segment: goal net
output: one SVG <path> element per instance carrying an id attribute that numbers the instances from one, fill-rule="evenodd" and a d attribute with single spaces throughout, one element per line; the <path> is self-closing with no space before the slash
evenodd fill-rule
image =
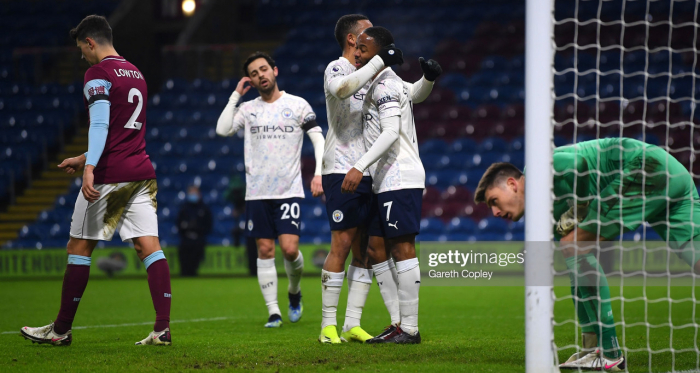
<path id="1" fill-rule="evenodd" d="M 547 231 L 550 237 L 568 236 L 566 214 L 577 221 L 571 233 L 588 244 L 568 248 L 556 244 L 551 258 L 541 253 L 526 257 L 526 271 L 533 272 L 549 265 L 552 283 L 529 283 L 526 303 L 533 304 L 532 289 L 551 293 L 551 299 L 535 318 L 551 324 L 552 335 L 540 334 L 537 341 L 528 335 L 526 344 L 550 347 L 554 364 L 563 364 L 574 354 L 598 348 L 610 362 L 623 355 L 627 366 L 623 370 L 638 372 L 697 371 L 700 367 L 696 278 L 691 269 L 700 257 L 700 203 L 695 185 L 700 181 L 699 141 L 696 91 L 700 92 L 698 76 L 698 2 L 694 0 L 562 0 L 537 2 L 551 7 L 548 41 L 552 53 L 535 56 L 531 48 L 541 42 L 528 24 L 526 67 L 526 85 L 533 82 L 537 61 L 546 63 L 552 83 L 548 88 L 551 100 L 539 103 L 546 108 L 532 106 L 534 88 L 526 87 L 526 112 L 548 110 L 548 133 L 534 135 L 527 133 L 544 128 L 526 115 L 526 166 L 530 185 L 549 185 L 548 195 L 536 200 L 529 186 L 526 206 L 554 206 L 546 212 L 550 219 L 544 222 L 526 214 L 528 241 L 536 237 L 530 230 Z M 526 345 L 527 371 L 538 371 L 533 364 L 541 358 L 534 355 L 535 347 Z M 542 157 L 548 157 L 549 171 L 531 175 L 532 168 L 544 164 Z M 528 150 L 548 142 L 553 145 L 545 153 Z M 528 334 L 541 333 L 531 329 L 533 313 L 526 316 Z M 528 13 L 533 11 L 534 0 L 528 0 Z"/>

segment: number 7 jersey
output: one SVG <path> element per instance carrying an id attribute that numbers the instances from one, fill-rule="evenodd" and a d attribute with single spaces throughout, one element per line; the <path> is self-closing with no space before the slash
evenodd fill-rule
<path id="1" fill-rule="evenodd" d="M 133 65 L 120 56 L 107 56 L 99 63 L 92 66 L 85 73 L 83 94 L 86 108 L 90 108 L 93 103 L 99 100 L 106 100 L 110 102 L 109 128 L 104 150 L 94 171 L 94 184 L 107 184 L 155 179 L 155 171 L 145 150 L 146 113 L 147 101 L 147 86 L 144 78 L 140 71 Z"/>

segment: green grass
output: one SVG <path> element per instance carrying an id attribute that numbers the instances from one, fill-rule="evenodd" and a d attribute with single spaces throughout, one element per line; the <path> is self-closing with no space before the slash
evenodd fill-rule
<path id="1" fill-rule="evenodd" d="M 318 278 L 306 277 L 302 281 L 305 309 L 301 322 L 292 325 L 286 319 L 286 278 L 280 281 L 280 302 L 285 323 L 281 329 L 263 329 L 267 315 L 256 280 L 252 278 L 225 278 L 173 279 L 172 333 L 174 345 L 170 347 L 134 346 L 134 342 L 145 337 L 150 330 L 154 315 L 146 279 L 94 280 L 89 283 L 73 326 L 89 326 L 84 329 L 74 329 L 74 345 L 64 348 L 33 344 L 14 334 L 0 334 L 0 371 L 155 371 L 174 372 L 204 369 L 222 369 L 273 371 L 421 371 L 524 372 L 524 291 L 522 287 L 423 287 L 421 291 L 420 316 L 419 322 L 423 343 L 415 346 L 363 345 L 355 343 L 331 346 L 319 344 L 316 340 L 320 331 L 320 282 Z M 0 332 L 19 330 L 23 325 L 44 326 L 55 317 L 59 304 L 61 280 L 44 281 L 4 281 L 0 286 Z M 390 321 L 377 288 L 373 285 L 363 316 L 363 326 L 369 333 L 378 333 Z M 633 327 L 625 329 L 625 340 L 629 347 L 638 348 L 646 346 L 646 328 Z M 674 330 L 673 345 L 675 349 L 693 347 L 695 329 Z M 692 304 L 685 302 L 672 305 L 673 322 L 692 323 Z M 668 302 L 649 305 L 647 320 L 657 323 L 668 322 Z M 574 324 L 567 324 L 555 329 L 557 346 L 574 344 Z M 675 370 L 688 370 L 696 368 L 696 354 L 692 353 L 675 354 Z M 640 302 L 625 304 L 626 322 L 644 320 L 644 305 Z M 669 348 L 669 327 L 652 330 L 652 348 Z M 652 365 L 654 372 L 672 370 L 671 353 L 653 354 Z M 648 372 L 649 359 L 646 353 L 630 353 L 633 372 Z M 574 318 L 570 299 L 556 302 L 556 321 Z M 649 288 L 646 292 L 653 298 L 665 297 L 666 288 Z M 341 295 L 338 320 L 342 324 L 345 307 L 346 287 Z M 690 288 L 672 288 L 673 297 L 690 296 Z M 642 288 L 625 288 L 625 296 L 641 295 Z M 568 287 L 557 287 L 557 296 L 569 294 Z M 566 359 L 573 350 L 561 350 L 559 359 Z M 98 327 L 118 324 L 141 324 L 121 327 Z M 615 306 L 617 321 L 620 313 L 618 301 Z M 622 327 L 617 328 L 622 343 Z"/>

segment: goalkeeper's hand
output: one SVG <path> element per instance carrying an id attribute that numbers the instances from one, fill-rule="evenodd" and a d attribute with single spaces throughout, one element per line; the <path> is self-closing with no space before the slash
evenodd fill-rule
<path id="1" fill-rule="evenodd" d="M 385 66 L 400 65 L 404 63 L 403 58 L 402 51 L 399 49 L 393 43 L 381 49 L 377 54 L 383 61 Z"/>
<path id="2" fill-rule="evenodd" d="M 427 62 L 423 57 L 420 57 L 419 60 L 425 79 L 432 82 L 442 73 L 442 69 L 438 62 L 430 58 Z"/>
<path id="3" fill-rule="evenodd" d="M 68 158 L 64 160 L 56 167 L 63 170 L 68 174 L 73 174 L 78 171 L 82 170 L 85 165 L 86 161 L 86 157 L 83 153 L 82 155 L 76 157 Z"/>
<path id="4" fill-rule="evenodd" d="M 562 214 L 559 220 L 556 225 L 557 232 L 561 237 L 565 236 L 573 230 L 579 222 L 583 221 L 588 213 L 588 203 L 580 203 L 576 206 L 572 206 L 569 210 Z"/>

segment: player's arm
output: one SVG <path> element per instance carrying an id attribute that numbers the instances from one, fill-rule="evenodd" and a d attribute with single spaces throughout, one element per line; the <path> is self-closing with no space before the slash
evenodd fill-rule
<path id="1" fill-rule="evenodd" d="M 222 112 L 217 122 L 216 133 L 220 136 L 231 136 L 237 132 L 241 128 L 245 125 L 244 117 L 239 111 L 237 105 L 241 97 L 251 89 L 250 82 L 250 78 L 244 76 L 238 83 L 236 88 L 233 93 L 232 93 L 226 106 Z"/>
<path id="2" fill-rule="evenodd" d="M 341 99 L 345 99 L 353 95 L 358 91 L 379 72 L 385 67 L 403 63 L 402 52 L 392 44 L 383 49 L 376 55 L 363 67 L 348 75 L 343 75 L 342 68 L 338 67 L 331 68 L 327 73 L 327 83 L 329 92 L 335 97 Z"/>
<path id="3" fill-rule="evenodd" d="M 82 192 L 85 198 L 89 202 L 94 202 L 99 199 L 100 193 L 94 187 L 94 176 L 93 172 L 99 161 L 104 150 L 108 134 L 110 114 L 110 110 L 109 91 L 112 85 L 109 81 L 100 76 L 99 71 L 94 70 L 91 72 L 86 73 L 86 82 L 83 92 L 87 100 L 90 120 L 88 150 L 85 154 L 86 161 L 83 176 Z"/>
<path id="4" fill-rule="evenodd" d="M 431 59 L 427 61 L 422 57 L 419 57 L 419 63 L 424 74 L 421 79 L 412 84 L 410 83 L 403 83 L 409 88 L 409 97 L 413 103 L 420 103 L 427 99 L 433 88 L 434 82 L 442 72 L 442 68 L 436 61 Z"/>
<path id="5" fill-rule="evenodd" d="M 400 87 L 398 87 L 390 81 L 387 81 L 382 85 L 383 89 L 375 89 L 373 93 L 372 103 L 378 107 L 381 133 L 370 148 L 356 163 L 353 168 L 349 170 L 345 178 L 341 187 L 341 193 L 354 193 L 362 178 L 364 171 L 386 154 L 394 143 L 399 139 L 399 133 L 401 120 L 400 101 Z"/>
<path id="6" fill-rule="evenodd" d="M 566 237 L 572 233 L 578 224 L 585 219 L 589 211 L 589 170 L 587 161 L 580 155 L 572 153 L 558 153 L 553 156 L 554 171 L 556 172 L 555 178 L 561 177 L 573 180 L 576 204 L 567 211 L 561 215 L 556 225 L 557 233 L 563 237 Z M 572 178 L 570 173 L 574 174 Z M 579 237 L 577 240 L 582 241 Z"/>
<path id="7" fill-rule="evenodd" d="M 348 171 L 341 187 L 341 193 L 354 193 L 362 178 L 364 171 L 386 154 L 399 137 L 400 120 L 400 116 L 380 118 L 381 127 L 382 131 L 372 146 L 356 163 L 353 168 Z"/>
<path id="8" fill-rule="evenodd" d="M 85 165 L 86 161 L 86 157 L 87 153 L 85 153 L 78 156 L 64 159 L 57 167 L 63 170 L 68 174 L 73 174 L 78 171 L 82 170 Z"/>
<path id="9" fill-rule="evenodd" d="M 325 143 L 321 127 L 316 123 L 316 115 L 308 104 L 309 103 L 305 103 L 303 119 L 300 127 L 305 131 L 312 143 L 314 149 L 315 165 L 314 177 L 311 182 L 311 191 L 313 197 L 318 197 L 324 194 L 322 183 L 322 161 Z"/>

